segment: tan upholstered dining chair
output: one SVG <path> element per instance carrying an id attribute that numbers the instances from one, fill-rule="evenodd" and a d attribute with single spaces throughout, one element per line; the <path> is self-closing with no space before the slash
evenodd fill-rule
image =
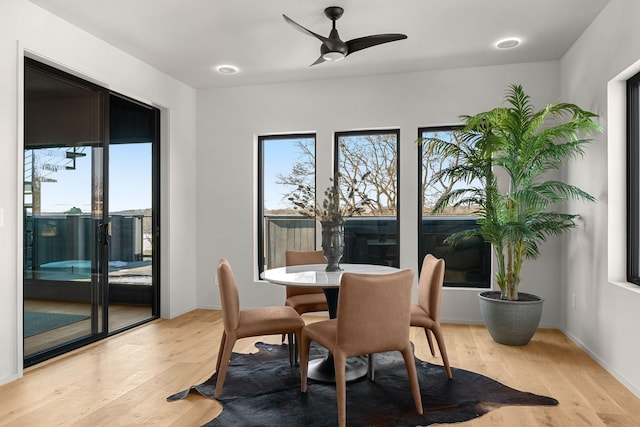
<path id="1" fill-rule="evenodd" d="M 426 254 L 421 269 L 418 287 L 418 304 L 411 305 L 411 326 L 420 327 L 424 329 L 427 340 L 432 356 L 435 356 L 433 343 L 430 334 L 430 330 L 434 334 L 441 354 L 445 371 L 449 379 L 452 379 L 452 372 L 450 367 L 440 321 L 440 314 L 441 296 L 444 279 L 445 267 L 445 263 L 443 259 L 437 258 L 430 254 Z"/>
<path id="2" fill-rule="evenodd" d="M 313 323 L 305 326 L 302 331 L 300 350 L 301 391 L 306 394 L 308 362 L 310 342 L 314 341 L 323 346 L 333 353 L 336 383 L 339 426 L 344 427 L 346 423 L 346 396 L 345 365 L 347 357 L 397 350 L 401 352 L 403 356 L 415 405 L 418 413 L 422 414 L 423 410 L 413 351 L 409 338 L 410 309 L 414 271 L 408 269 L 389 274 L 366 274 L 344 273 L 341 279 L 337 318 Z"/>
<path id="3" fill-rule="evenodd" d="M 327 301 L 322 287 L 293 286 L 286 286 L 286 296 L 285 305 L 294 308 L 300 315 L 311 312 L 328 311 Z M 285 251 L 285 266 L 293 266 L 309 264 L 325 264 L 326 260 L 322 251 Z M 290 343 L 292 342 L 290 334 L 288 338 Z M 297 350 L 295 353 L 295 359 L 297 362 Z M 295 345 L 295 349 L 299 348 Z M 284 334 L 282 338 L 284 341 Z"/>
<path id="4" fill-rule="evenodd" d="M 311 312 L 328 311 L 327 301 L 322 288 L 318 287 L 286 286 L 286 298 L 285 305 L 293 308 L 300 314 Z M 308 264 L 325 264 L 326 260 L 322 251 L 286 251 L 285 256 L 285 262 L 286 266 L 294 266 Z"/>
<path id="5" fill-rule="evenodd" d="M 284 306 L 268 307 L 240 310 L 239 295 L 236 281 L 229 262 L 225 259 L 221 259 L 217 268 L 223 319 L 224 330 L 221 338 L 216 365 L 217 379 L 214 397 L 218 398 L 221 394 L 233 348 L 237 339 L 262 335 L 283 334 L 295 334 L 300 343 L 300 335 L 304 322 L 300 316 L 293 308 Z M 289 350 L 290 362 L 293 366 L 293 352 L 292 343 L 289 343 Z"/>

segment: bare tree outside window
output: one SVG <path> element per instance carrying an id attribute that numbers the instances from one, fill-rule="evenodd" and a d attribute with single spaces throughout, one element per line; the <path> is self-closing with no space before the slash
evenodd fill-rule
<path id="1" fill-rule="evenodd" d="M 338 135 L 337 140 L 338 148 L 337 163 L 337 171 L 340 176 L 340 187 L 343 191 L 342 198 L 343 202 L 354 205 L 360 201 L 356 199 L 357 194 L 365 194 L 370 200 L 370 209 L 359 215 L 364 216 L 395 216 L 397 212 L 397 196 L 398 174 L 397 148 L 398 138 L 396 133 L 380 133 L 362 134 L 361 133 Z M 354 187 L 358 191 L 351 191 Z"/>
<path id="2" fill-rule="evenodd" d="M 258 262 L 259 271 L 269 268 L 285 266 L 285 252 L 289 250 L 306 251 L 315 249 L 316 224 L 314 219 L 303 216 L 292 207 L 288 200 L 291 193 L 301 186 L 307 189 L 311 196 L 315 198 L 315 135 L 278 135 L 262 136 L 258 138 L 259 152 L 259 197 L 258 201 L 259 211 L 258 229 L 259 231 Z"/>
<path id="3" fill-rule="evenodd" d="M 367 198 L 367 208 L 345 222 L 345 246 L 343 262 L 399 266 L 399 231 L 398 191 L 399 185 L 398 156 L 399 130 L 377 130 L 373 131 L 341 132 L 336 134 L 335 172 L 339 175 L 343 202 L 352 206 L 361 202 L 363 197 Z"/>
<path id="4" fill-rule="evenodd" d="M 341 206 L 347 210 L 352 207 L 351 211 L 356 212 L 353 216 L 396 216 L 397 209 L 397 134 L 346 135 L 338 137 L 339 153 L 337 157 L 338 163 L 337 172 Z M 278 174 L 276 182 L 283 187 L 281 198 L 283 202 L 288 200 L 287 208 L 296 213 L 297 202 L 303 201 L 307 206 L 315 197 L 315 152 L 301 142 L 295 144 L 298 154 L 296 160 L 286 174 Z M 368 199 L 363 204 L 363 197 L 368 197 Z M 359 208 L 364 205 L 368 206 L 364 210 Z"/>
<path id="5" fill-rule="evenodd" d="M 398 249 L 399 245 L 398 232 L 398 149 L 399 131 L 391 131 L 347 132 L 336 134 L 336 160 L 334 179 L 338 184 L 340 211 L 349 213 L 345 219 L 345 253 L 342 262 L 383 264 L 399 266 Z M 322 204 L 322 200 L 316 200 L 315 180 L 310 179 L 310 166 L 315 164 L 315 151 L 298 144 L 297 149 L 298 156 L 287 171 L 278 175 L 276 182 L 281 187 L 281 199 L 289 201 L 282 213 L 313 212 L 316 203 Z"/>
<path id="6" fill-rule="evenodd" d="M 287 173 L 281 172 L 275 174 L 276 184 L 282 186 L 281 201 L 286 207 L 287 213 L 299 213 L 290 201 L 291 198 L 297 190 L 302 189 L 311 200 L 315 200 L 315 143 L 312 144 L 309 139 L 295 141 L 293 144 L 293 150 L 295 159 Z"/>

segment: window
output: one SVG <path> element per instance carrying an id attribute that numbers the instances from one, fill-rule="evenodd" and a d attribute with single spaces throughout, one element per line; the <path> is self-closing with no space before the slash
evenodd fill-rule
<path id="1" fill-rule="evenodd" d="M 627 281 L 640 286 L 640 161 L 640 73 L 632 77 L 627 83 L 627 192 Z"/>
<path id="2" fill-rule="evenodd" d="M 335 133 L 335 170 L 339 175 L 339 185 L 341 193 L 341 203 L 358 203 L 359 194 L 368 196 L 370 202 L 362 214 L 345 219 L 344 229 L 345 237 L 345 245 L 342 263 L 362 263 L 394 266 L 399 267 L 399 225 L 398 192 L 399 185 L 398 162 L 398 152 L 399 130 L 382 130 Z"/>
<path id="3" fill-rule="evenodd" d="M 301 188 L 313 200 L 315 196 L 315 134 L 297 135 L 262 136 L 258 138 L 259 165 L 258 224 L 258 255 L 259 273 L 267 269 L 285 266 L 285 252 L 289 250 L 306 251 L 315 249 L 316 219 L 300 215 L 290 198 L 293 192 Z"/>
<path id="4" fill-rule="evenodd" d="M 459 127 L 449 127 L 435 127 L 419 129 L 419 137 L 426 141 L 420 147 L 419 166 L 420 186 L 419 245 L 419 268 L 425 255 L 429 253 L 445 260 L 445 286 L 452 287 L 490 288 L 490 260 L 491 252 L 490 245 L 486 243 L 479 237 L 453 246 L 444 242 L 447 237 L 455 232 L 477 227 L 476 219 L 473 215 L 475 207 L 452 207 L 437 215 L 432 214 L 432 210 L 435 203 L 441 195 L 456 188 L 456 181 L 446 181 L 430 182 L 433 172 L 454 163 L 458 159 L 437 155 L 431 150 L 429 144 L 429 139 L 434 138 L 455 143 L 458 141 L 456 131 Z"/>

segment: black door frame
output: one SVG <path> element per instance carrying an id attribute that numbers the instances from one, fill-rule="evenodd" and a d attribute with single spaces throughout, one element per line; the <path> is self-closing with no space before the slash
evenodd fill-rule
<path id="1" fill-rule="evenodd" d="M 25 368 L 100 340 L 112 335 L 158 318 L 160 309 L 160 190 L 160 112 L 158 108 L 147 105 L 78 77 L 25 56 L 24 61 L 25 69 L 29 67 L 101 93 L 102 102 L 102 127 L 101 134 L 103 143 L 102 176 L 103 180 L 102 199 L 104 204 L 100 221 L 97 228 L 99 244 L 96 249 L 99 253 L 98 267 L 100 276 L 99 281 L 102 285 L 98 292 L 94 292 L 95 287 L 91 285 L 91 335 L 75 340 L 23 357 L 23 364 Z M 152 315 L 148 318 L 114 331 L 109 331 L 109 289 L 108 268 L 100 268 L 108 263 L 109 257 L 109 225 L 108 197 L 109 167 L 109 125 L 110 99 L 114 96 L 147 108 L 154 112 L 154 132 L 152 144 L 152 231 L 153 235 L 152 244 Z M 102 325 L 98 325 L 97 306 L 102 300 Z M 22 234 L 24 239 L 24 228 Z"/>

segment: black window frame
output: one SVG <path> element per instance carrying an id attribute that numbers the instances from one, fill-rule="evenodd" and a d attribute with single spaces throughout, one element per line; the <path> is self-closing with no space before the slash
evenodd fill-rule
<path id="1" fill-rule="evenodd" d="M 400 177 L 401 173 L 400 168 L 400 148 L 401 136 L 399 128 L 390 128 L 388 129 L 356 130 L 357 131 L 342 131 L 334 133 L 334 156 L 333 167 L 334 177 L 339 171 L 339 162 L 338 160 L 340 151 L 339 146 L 339 138 L 344 137 L 367 135 L 396 134 L 396 166 L 397 170 L 396 183 L 396 256 L 391 265 L 398 268 L 400 264 L 401 236 L 400 235 L 400 222 L 401 218 L 400 205 Z M 345 246 L 349 243 L 347 238 L 349 217 L 345 221 Z M 347 248 L 345 248 L 345 254 L 341 262 L 359 263 L 357 261 L 349 260 L 347 254 Z M 353 217 L 352 221 L 355 220 L 360 217 Z"/>
<path id="2" fill-rule="evenodd" d="M 640 286 L 640 72 L 627 80 L 627 139 L 626 143 L 627 153 L 627 258 L 627 281 Z"/>
<path id="3" fill-rule="evenodd" d="M 418 164 L 418 214 L 417 218 L 418 244 L 418 272 L 420 272 L 422 262 L 427 250 L 424 243 L 423 234 L 424 225 L 423 221 L 424 195 L 422 190 L 423 172 L 423 155 L 425 148 L 425 144 L 420 144 L 417 158 Z M 492 253 L 490 244 L 486 242 L 483 245 L 481 269 L 482 268 L 484 280 L 479 280 L 471 283 L 467 282 L 458 282 L 445 279 L 444 287 L 453 288 L 490 289 L 492 276 L 491 265 Z M 422 140 L 424 132 L 449 132 L 462 129 L 463 125 L 442 125 L 440 126 L 426 126 L 418 128 L 418 140 Z M 452 219 L 449 221 L 468 221 L 472 219 L 475 221 L 477 217 L 469 216 L 469 220 L 459 219 Z M 462 228 L 457 229 L 454 225 L 452 232 L 462 230 Z M 441 221 L 446 221 L 446 217 L 442 217 Z"/>
<path id="4" fill-rule="evenodd" d="M 308 133 L 290 133 L 280 134 L 258 135 L 258 162 L 257 169 L 258 173 L 257 198 L 257 221 L 258 245 L 257 252 L 258 274 L 260 274 L 264 271 L 265 259 L 266 255 L 264 247 L 265 232 L 264 227 L 264 141 L 273 140 L 302 139 L 313 138 L 314 142 L 314 185 L 315 187 L 317 176 L 317 136 L 315 132 Z"/>

